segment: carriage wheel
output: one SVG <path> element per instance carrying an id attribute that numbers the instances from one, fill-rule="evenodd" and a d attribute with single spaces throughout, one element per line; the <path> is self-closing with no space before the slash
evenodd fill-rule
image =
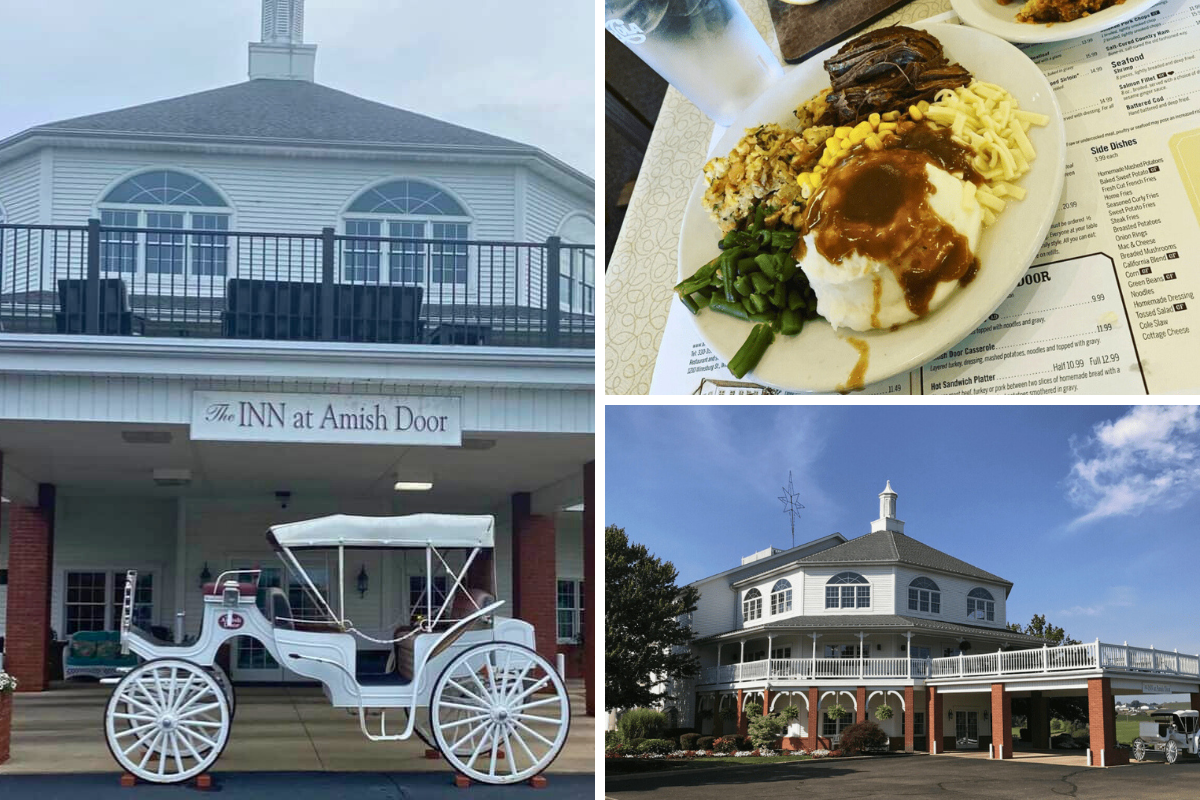
<path id="1" fill-rule="evenodd" d="M 229 703 L 218 681 L 203 667 L 179 659 L 162 659 L 144 663 L 131 671 L 116 687 L 106 707 L 105 720 L 106 741 L 111 753 L 120 766 L 140 779 L 155 783 L 178 783 L 189 779 L 208 769 L 219 757 L 227 742 L 231 724 Z"/>
<path id="2" fill-rule="evenodd" d="M 1133 741 L 1133 756 L 1136 761 L 1140 762 L 1144 760 L 1147 751 L 1145 741 L 1139 737 Z"/>
<path id="3" fill-rule="evenodd" d="M 236 691 L 232 682 L 224 668 L 219 663 L 214 663 L 208 670 L 216 680 L 225 696 L 229 706 L 230 720 L 235 719 L 237 702 L 236 697 Z"/>
<path id="4" fill-rule="evenodd" d="M 1178 758 L 1179 754 L 1179 746 L 1177 742 L 1171 739 L 1166 746 L 1166 759 L 1168 764 L 1174 764 Z"/>
<path id="5" fill-rule="evenodd" d="M 443 671 L 434 686 L 430 708 L 431 725 L 441 753 L 457 771 L 476 781 L 495 784 L 515 783 L 537 775 L 550 765 L 565 744 L 570 718 L 569 700 L 565 686 L 553 667 L 533 650 L 516 644 L 499 642 L 482 644 L 456 656 Z M 506 758 L 497 758 L 501 748 Z"/>
<path id="6" fill-rule="evenodd" d="M 427 748 L 434 750 L 438 750 L 438 746 L 431 731 L 427 726 L 428 718 L 423 719 L 417 710 L 405 709 L 406 714 L 410 715 L 415 714 L 416 718 L 413 726 L 413 730 L 421 742 L 425 744 Z"/>

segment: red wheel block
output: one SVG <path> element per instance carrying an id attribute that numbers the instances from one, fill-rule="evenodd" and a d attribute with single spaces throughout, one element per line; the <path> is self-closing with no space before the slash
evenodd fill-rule
<path id="1" fill-rule="evenodd" d="M 195 788 L 199 790 L 210 790 L 213 786 L 211 775 L 205 773 L 196 777 L 195 782 Z"/>
<path id="2" fill-rule="evenodd" d="M 462 775 L 456 774 L 454 778 L 454 785 L 459 788 L 468 788 L 471 784 L 471 780 L 467 777 Z"/>
<path id="3" fill-rule="evenodd" d="M 426 759 L 435 760 L 441 757 L 439 750 L 428 748 L 424 752 L 424 758 Z"/>
<path id="4" fill-rule="evenodd" d="M 126 772 L 121 775 L 120 780 L 120 786 L 126 788 L 131 788 L 136 786 L 137 781 L 134 775 Z"/>
<path id="5" fill-rule="evenodd" d="M 539 789 L 546 788 L 548 784 L 547 779 L 542 775 L 538 775 L 529 779 L 528 783 L 532 788 Z"/>

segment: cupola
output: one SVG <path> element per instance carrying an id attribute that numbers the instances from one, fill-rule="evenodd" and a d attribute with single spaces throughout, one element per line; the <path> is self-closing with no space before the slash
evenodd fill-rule
<path id="1" fill-rule="evenodd" d="M 889 480 L 884 490 L 880 494 L 880 518 L 871 523 L 871 532 L 890 531 L 903 534 L 904 522 L 896 518 L 897 494 L 892 488 Z"/>
<path id="2" fill-rule="evenodd" d="M 315 81 L 315 57 L 316 45 L 303 43 L 303 16 L 304 0 L 262 0 L 262 25 L 261 42 L 249 43 L 249 79 L 263 79 Z"/>

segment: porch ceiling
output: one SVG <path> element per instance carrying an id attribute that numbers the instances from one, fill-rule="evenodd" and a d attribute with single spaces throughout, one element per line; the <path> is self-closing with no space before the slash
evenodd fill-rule
<path id="1" fill-rule="evenodd" d="M 397 512 L 432 510 L 485 510 L 505 501 L 513 492 L 537 490 L 575 473 L 594 457 L 594 439 L 588 434 L 466 434 L 464 439 L 495 442 L 490 449 L 469 449 L 465 447 L 254 443 L 190 441 L 187 426 L 0 421 L 0 452 L 4 452 L 4 466 L 35 482 L 56 484 L 60 491 L 163 497 L 178 496 L 240 496 L 269 494 L 282 489 L 297 495 L 394 497 Z M 394 474 L 398 471 L 433 475 L 434 489 L 426 492 L 393 493 Z M 192 478 L 188 487 L 158 487 L 152 479 L 154 469 L 190 469 Z M 170 433 L 170 441 L 160 444 L 131 444 L 122 434 L 127 431 Z"/>

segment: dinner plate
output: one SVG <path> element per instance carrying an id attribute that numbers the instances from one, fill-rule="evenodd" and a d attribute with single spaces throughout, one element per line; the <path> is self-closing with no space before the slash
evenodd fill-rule
<path id="1" fill-rule="evenodd" d="M 1015 18 L 1023 6 L 1022 2 L 1013 2 L 1004 6 L 993 0 L 951 0 L 951 5 L 962 21 L 970 26 L 984 30 L 1012 42 L 1029 43 L 1052 42 L 1086 36 L 1108 28 L 1125 21 L 1147 10 L 1160 0 L 1127 0 L 1071 22 L 1041 23 L 1029 23 L 1017 22 Z"/>
<path id="2" fill-rule="evenodd" d="M 821 318 L 807 323 L 799 336 L 777 336 L 749 378 L 757 383 L 792 391 L 833 392 L 847 385 L 861 354 L 848 337 L 867 344 L 865 384 L 875 383 L 928 362 L 970 334 L 1011 293 L 1038 252 L 1057 209 L 1064 178 L 1065 141 L 1062 115 L 1049 83 L 1037 66 L 1012 44 L 984 32 L 960 25 L 933 24 L 922 26 L 941 41 L 947 58 L 964 66 L 979 80 L 999 84 L 1015 97 L 1021 109 L 1045 114 L 1050 122 L 1044 127 L 1031 126 L 1028 135 L 1037 154 L 1028 173 L 1017 182 L 1028 192 L 1023 201 L 1009 202 L 994 224 L 982 232 L 977 249 L 981 265 L 977 277 L 928 316 L 892 330 L 857 332 L 843 328 L 837 332 Z M 795 128 L 793 109 L 830 85 L 822 63 L 842 45 L 837 45 L 791 69 L 741 114 L 712 151 L 723 156 L 735 146 L 746 129 L 769 121 Z M 709 216 L 702 201 L 706 185 L 702 175 L 697 180 L 684 213 L 678 255 L 680 281 L 689 276 L 719 253 L 720 228 Z M 738 351 L 752 329 L 752 324 L 705 308 L 694 318 L 701 335 L 726 363 Z"/>

